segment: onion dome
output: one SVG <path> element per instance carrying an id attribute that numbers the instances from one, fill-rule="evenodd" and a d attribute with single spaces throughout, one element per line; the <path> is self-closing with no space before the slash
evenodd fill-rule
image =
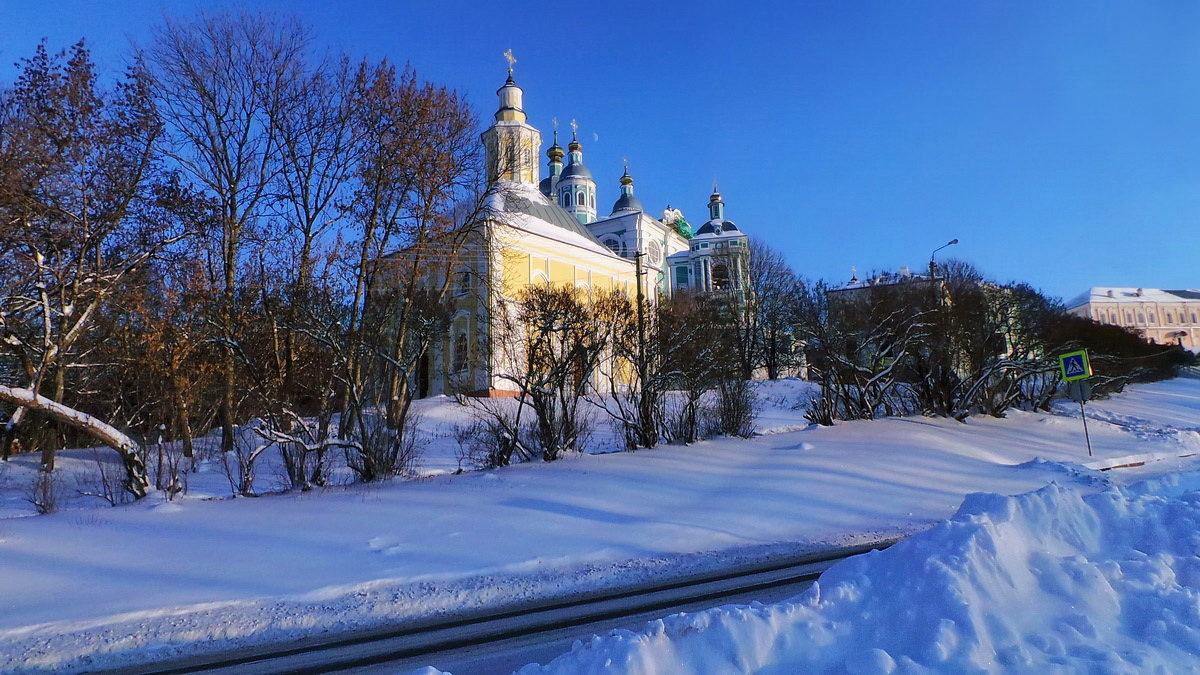
<path id="1" fill-rule="evenodd" d="M 633 178 L 629 175 L 627 166 L 624 173 L 620 179 L 621 189 L 621 195 L 614 205 L 612 211 L 613 215 L 623 212 L 644 212 L 645 209 L 639 199 L 633 194 Z"/>

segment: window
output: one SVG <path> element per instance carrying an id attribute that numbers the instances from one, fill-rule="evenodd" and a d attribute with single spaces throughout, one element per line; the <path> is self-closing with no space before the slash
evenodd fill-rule
<path id="1" fill-rule="evenodd" d="M 582 191 L 577 193 L 577 205 L 582 206 L 586 205 L 585 195 Z"/>
<path id="2" fill-rule="evenodd" d="M 700 246 L 705 249 L 709 248 L 709 243 L 702 243 Z"/>
<path id="3" fill-rule="evenodd" d="M 1144 314 L 1139 312 L 1137 316 L 1137 319 L 1138 323 L 1145 323 L 1145 316 Z"/>
<path id="4" fill-rule="evenodd" d="M 1117 324 L 1118 321 L 1116 312 L 1110 311 L 1109 314 L 1109 322 L 1113 324 Z"/>
<path id="5" fill-rule="evenodd" d="M 1173 324 L 1173 317 L 1171 313 L 1172 312 L 1165 312 L 1164 316 L 1165 318 L 1165 322 L 1168 326 L 1169 325 Z"/>
<path id="6" fill-rule="evenodd" d="M 1197 315 L 1194 311 L 1191 314 L 1191 322 L 1192 324 L 1196 324 L 1198 323 L 1197 319 Z"/>
<path id="7" fill-rule="evenodd" d="M 1133 316 L 1131 312 L 1127 311 L 1125 314 L 1126 318 L 1126 323 L 1130 324 L 1133 323 Z"/>
<path id="8" fill-rule="evenodd" d="M 687 266 L 678 266 L 676 269 L 676 284 L 681 287 L 689 285 L 689 270 Z"/>
<path id="9" fill-rule="evenodd" d="M 467 346 L 468 348 L 467 336 L 465 332 L 460 332 L 455 339 L 453 351 L 452 366 L 453 371 L 460 372 L 467 369 Z"/>
<path id="10" fill-rule="evenodd" d="M 594 193 L 590 198 L 590 204 L 593 208 L 596 206 Z"/>
<path id="11" fill-rule="evenodd" d="M 617 239 L 613 238 L 607 238 L 604 243 L 606 247 L 607 247 L 615 253 L 620 255 L 620 251 L 621 247 L 620 243 Z"/>
<path id="12" fill-rule="evenodd" d="M 563 207 L 567 207 L 571 206 L 570 193 L 564 192 L 561 196 L 561 204 Z"/>
<path id="13" fill-rule="evenodd" d="M 723 289 L 729 287 L 730 281 L 728 267 L 724 264 L 717 264 L 712 268 L 713 282 L 713 287 L 716 289 Z"/>
<path id="14" fill-rule="evenodd" d="M 469 294 L 471 283 L 471 274 L 469 270 L 463 270 L 458 273 L 455 284 L 454 291 L 455 295 L 462 296 Z"/>
<path id="15" fill-rule="evenodd" d="M 1152 312 L 1148 314 L 1149 319 L 1149 323 L 1154 324 L 1152 323 L 1156 323 L 1156 315 Z"/>

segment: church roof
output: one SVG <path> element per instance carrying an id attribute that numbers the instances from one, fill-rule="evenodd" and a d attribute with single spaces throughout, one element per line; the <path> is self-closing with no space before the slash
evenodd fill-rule
<path id="1" fill-rule="evenodd" d="M 645 211 L 644 207 L 638 198 L 631 194 L 622 194 L 615 203 L 612 210 L 613 214 L 624 211 Z"/>
<path id="2" fill-rule="evenodd" d="M 580 163 L 569 162 L 564 168 L 563 172 L 560 176 L 560 180 L 573 177 L 586 178 L 590 180 L 594 180 L 592 173 L 584 164 Z"/>
<path id="3" fill-rule="evenodd" d="M 714 219 L 705 223 L 696 231 L 695 236 L 698 237 L 705 235 L 714 236 L 721 236 L 727 233 L 740 233 L 740 231 L 732 221 L 726 220 Z"/>
<path id="4" fill-rule="evenodd" d="M 595 238 L 589 230 L 564 209 L 545 196 L 534 186 L 505 180 L 501 185 L 497 195 L 503 199 L 499 218 L 508 224 L 529 232 L 598 252 L 611 256 L 615 255 Z"/>

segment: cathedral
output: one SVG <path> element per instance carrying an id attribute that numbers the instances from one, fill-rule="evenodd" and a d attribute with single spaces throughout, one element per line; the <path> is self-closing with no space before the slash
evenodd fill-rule
<path id="1" fill-rule="evenodd" d="M 584 162 L 584 151 L 572 122 L 572 138 L 564 152 L 555 134 L 547 153 L 546 177 L 540 177 L 541 132 L 530 124 L 523 106 L 523 90 L 514 82 L 511 58 L 507 81 L 499 88 L 494 123 L 482 134 L 492 198 L 487 225 L 474 253 L 465 257 L 454 292 L 457 308 L 447 340 L 434 349 L 420 371 L 419 396 L 462 393 L 480 396 L 510 396 L 503 373 L 522 366 L 492 340 L 490 318 L 526 286 L 536 284 L 571 285 L 584 289 L 622 290 L 632 297 L 638 292 L 638 272 L 642 272 L 642 291 L 650 301 L 682 291 L 707 292 L 742 292 L 749 258 L 749 239 L 725 214 L 725 202 L 715 187 L 707 203 L 708 220 L 693 230 L 679 210 L 668 207 L 658 219 L 647 213 L 634 191 L 634 179 L 626 169 L 617 181 L 620 193 L 605 216 L 594 175 Z"/>

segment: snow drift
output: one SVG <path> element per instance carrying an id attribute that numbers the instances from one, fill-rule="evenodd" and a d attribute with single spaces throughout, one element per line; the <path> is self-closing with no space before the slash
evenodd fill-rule
<path id="1" fill-rule="evenodd" d="M 736 673 L 847 672 L 851 673 L 992 672 L 1200 672 L 1200 495 L 1175 478 L 1090 494 L 1053 484 L 1037 491 L 1013 497 L 991 494 L 970 494 L 953 519 L 884 551 L 857 557 L 831 568 L 810 590 L 788 602 L 772 605 L 728 606 L 649 622 L 643 632 L 620 631 L 579 644 L 546 666 L 531 664 L 520 673 Z"/>

